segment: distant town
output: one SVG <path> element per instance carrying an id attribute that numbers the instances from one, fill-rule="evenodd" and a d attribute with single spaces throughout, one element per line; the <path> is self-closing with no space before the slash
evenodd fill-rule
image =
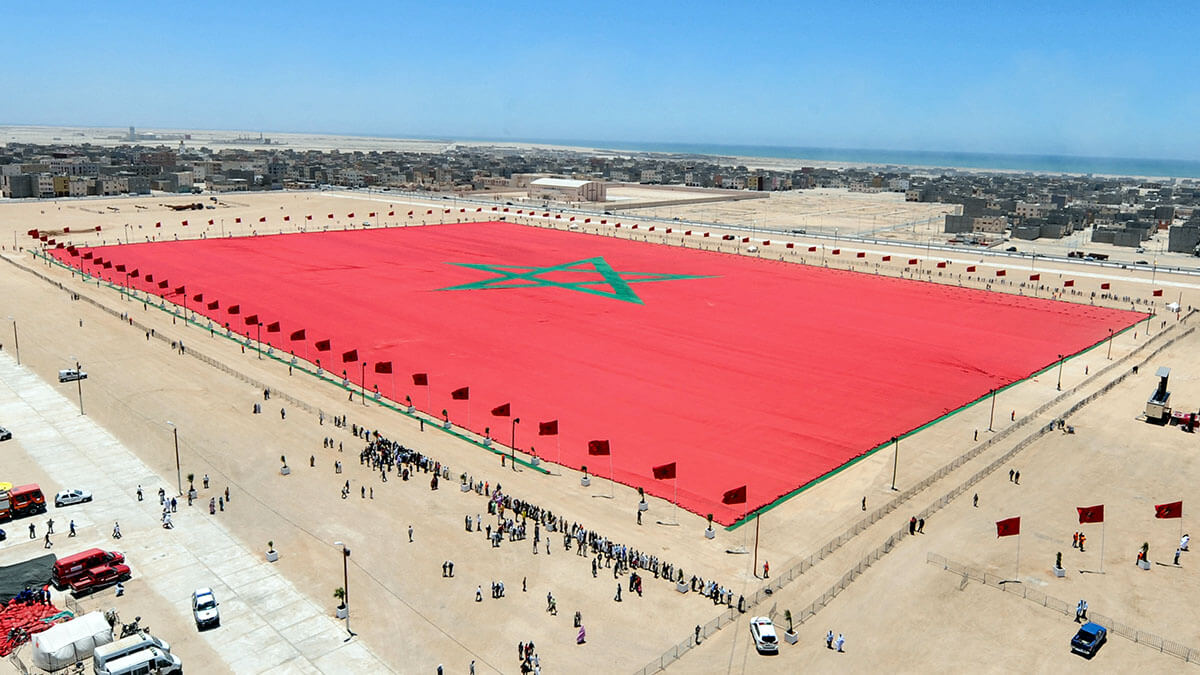
<path id="1" fill-rule="evenodd" d="M 35 144 L 10 142 L 0 149 L 0 192 L 5 199 L 54 199 L 74 197 L 282 190 L 314 190 L 331 186 L 429 192 L 463 195 L 525 191 L 529 198 L 604 207 L 609 186 L 643 185 L 769 193 L 834 187 L 852 192 L 903 192 L 906 201 L 960 205 L 944 217 L 944 232 L 955 242 L 991 246 L 1010 240 L 1059 239 L 1090 228 L 1090 241 L 1137 249 L 1157 231 L 1168 231 L 1166 250 L 1200 256 L 1200 181 L 1191 178 L 1154 181 L 1131 178 L 966 171 L 943 169 L 799 167 L 793 170 L 748 168 L 719 157 L 649 153 L 590 152 L 555 148 L 452 145 L 442 152 L 359 151 L 347 152 L 291 149 L 264 137 L 233 139 L 252 148 L 190 147 L 187 135 L 138 134 L 132 127 L 116 147 L 89 143 Z"/>

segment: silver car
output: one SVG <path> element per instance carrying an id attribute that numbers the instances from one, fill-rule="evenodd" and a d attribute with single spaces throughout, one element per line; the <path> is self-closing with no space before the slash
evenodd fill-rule
<path id="1" fill-rule="evenodd" d="M 54 502 L 56 507 L 61 507 L 68 505 L 88 502 L 92 501 L 92 493 L 80 490 L 65 490 L 56 493 Z"/>

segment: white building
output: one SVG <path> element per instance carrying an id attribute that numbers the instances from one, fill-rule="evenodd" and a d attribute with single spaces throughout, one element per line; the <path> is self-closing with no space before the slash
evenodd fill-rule
<path id="1" fill-rule="evenodd" d="M 586 201 L 601 202 L 606 200 L 606 185 L 602 182 L 570 179 L 550 178 L 538 178 L 530 182 L 530 196 L 548 198 L 563 201 Z"/>

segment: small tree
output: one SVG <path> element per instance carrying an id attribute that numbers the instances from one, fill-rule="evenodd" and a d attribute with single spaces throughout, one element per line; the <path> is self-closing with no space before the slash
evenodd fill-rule
<path id="1" fill-rule="evenodd" d="M 345 597 L 346 595 L 344 587 L 338 587 L 334 590 L 333 595 L 339 602 L 339 609 L 345 608 Z"/>
<path id="2" fill-rule="evenodd" d="M 785 610 L 784 617 L 788 624 L 788 633 L 793 633 L 793 618 L 790 610 Z"/>
<path id="3" fill-rule="evenodd" d="M 638 491 L 640 499 L 641 502 L 645 502 L 644 488 L 642 487 L 638 487 Z"/>
<path id="4" fill-rule="evenodd" d="M 1056 560 L 1055 567 L 1059 569 L 1063 568 L 1062 567 L 1061 561 L 1062 557 L 1062 553 L 1058 552 L 1056 555 Z"/>
<path id="5" fill-rule="evenodd" d="M 286 461 L 286 457 L 283 455 L 281 455 L 281 462 L 284 467 L 286 467 L 287 466 Z"/>
<path id="6" fill-rule="evenodd" d="M 274 552 L 273 540 L 269 540 L 271 541 L 268 541 L 268 551 L 270 552 Z"/>
<path id="7" fill-rule="evenodd" d="M 714 514 L 710 513 L 706 515 L 707 521 L 707 526 L 710 531 L 712 528 L 713 515 Z"/>
<path id="8" fill-rule="evenodd" d="M 189 481 L 189 489 L 195 488 L 194 487 L 193 483 L 194 485 L 195 474 L 190 472 L 187 476 L 187 480 Z"/>
<path id="9" fill-rule="evenodd" d="M 582 473 L 583 471 L 584 478 L 588 478 L 588 469 L 586 465 L 581 466 Z"/>

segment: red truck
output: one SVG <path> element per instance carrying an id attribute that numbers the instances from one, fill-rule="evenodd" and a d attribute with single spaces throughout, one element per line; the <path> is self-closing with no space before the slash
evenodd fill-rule
<path id="1" fill-rule="evenodd" d="M 71 578 L 67 584 L 74 593 L 92 592 L 121 581 L 129 579 L 131 575 L 131 570 L 127 565 L 119 563 L 104 565 L 87 570 Z"/>
<path id="2" fill-rule="evenodd" d="M 40 514 L 46 512 L 46 506 L 45 499 L 40 488 L 37 484 L 29 484 L 14 487 L 9 491 L 0 490 L 0 521 Z"/>
<path id="3" fill-rule="evenodd" d="M 93 548 L 59 559 L 54 563 L 52 571 L 52 581 L 57 588 L 61 589 L 67 586 L 75 588 L 75 579 L 82 577 L 104 578 L 106 576 L 100 571 L 106 568 L 123 568 L 123 573 L 128 576 L 129 568 L 123 564 L 125 560 L 122 552 L 112 551 L 104 551 L 97 548 Z M 94 585 L 96 581 L 86 582 L 85 587 Z"/>

